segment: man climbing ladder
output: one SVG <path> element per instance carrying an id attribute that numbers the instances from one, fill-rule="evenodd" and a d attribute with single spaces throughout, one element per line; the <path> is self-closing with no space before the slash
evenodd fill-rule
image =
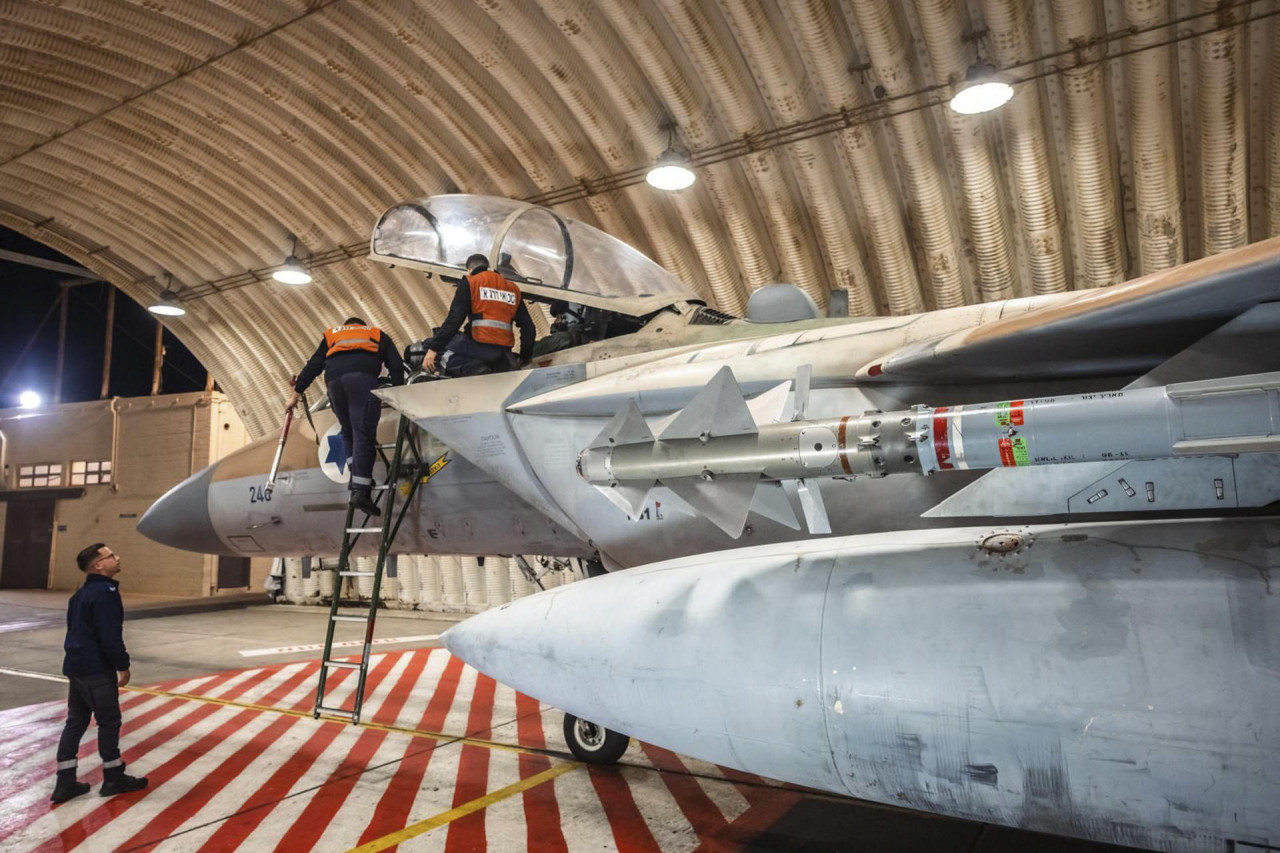
<path id="1" fill-rule="evenodd" d="M 381 404 L 371 392 L 376 386 L 381 368 L 386 365 L 392 385 L 404 384 L 404 363 L 389 335 L 378 327 L 367 325 L 363 319 L 352 316 L 343 325 L 326 330 L 318 347 L 293 384 L 285 410 L 291 411 L 312 381 L 323 371 L 331 404 L 340 424 L 350 473 L 351 504 L 367 515 L 379 516 L 381 512 L 371 497 L 373 466 Z"/>

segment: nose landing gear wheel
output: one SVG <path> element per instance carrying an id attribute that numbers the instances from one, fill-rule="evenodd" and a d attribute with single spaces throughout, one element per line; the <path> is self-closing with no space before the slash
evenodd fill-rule
<path id="1" fill-rule="evenodd" d="M 631 739 L 627 736 L 607 729 L 589 721 L 580 719 L 567 712 L 564 716 L 564 736 L 571 752 L 578 759 L 587 763 L 604 765 L 616 763 L 626 750 Z"/>

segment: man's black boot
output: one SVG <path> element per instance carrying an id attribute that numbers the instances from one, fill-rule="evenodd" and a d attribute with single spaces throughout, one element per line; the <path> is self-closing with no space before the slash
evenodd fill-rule
<path id="1" fill-rule="evenodd" d="M 145 777 L 134 777 L 124 774 L 124 765 L 120 766 L 105 771 L 104 778 L 99 791 L 100 796 L 107 796 L 138 791 L 147 787 L 149 780 Z"/>
<path id="2" fill-rule="evenodd" d="M 351 504 L 360 511 L 368 515 L 377 517 L 381 515 L 381 511 L 372 500 L 370 490 L 366 489 L 358 489 L 352 491 L 351 500 Z"/>
<path id="3" fill-rule="evenodd" d="M 61 772 L 57 774 L 55 787 L 50 799 L 52 803 L 59 804 L 89 792 L 91 786 L 87 783 L 78 782 L 75 777 L 75 770 L 67 772 Z"/>

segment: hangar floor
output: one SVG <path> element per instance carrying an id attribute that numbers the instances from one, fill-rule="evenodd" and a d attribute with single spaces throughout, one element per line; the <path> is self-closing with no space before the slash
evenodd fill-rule
<path id="1" fill-rule="evenodd" d="M 174 608 L 158 601 L 136 607 L 125 628 L 136 682 L 122 695 L 125 723 L 121 746 L 131 773 L 150 777 L 146 792 L 103 799 L 92 793 L 54 808 L 49 804 L 54 750 L 63 719 L 65 688 L 59 681 L 64 593 L 0 593 L 0 833 L 1 850 L 252 851 L 348 850 L 539 851 L 838 851 L 995 853 L 1121 850 L 1098 845 L 919 814 L 801 790 L 634 742 L 617 768 L 582 766 L 564 750 L 561 714 L 464 666 L 430 639 L 449 625 L 447 617 L 380 618 L 362 727 L 311 718 L 324 616 L 320 609 L 267 606 L 167 615 Z M 97 784 L 101 777 L 91 728 L 81 748 L 80 778 Z M 340 669 L 331 680 L 334 701 L 349 695 L 355 680 Z"/>

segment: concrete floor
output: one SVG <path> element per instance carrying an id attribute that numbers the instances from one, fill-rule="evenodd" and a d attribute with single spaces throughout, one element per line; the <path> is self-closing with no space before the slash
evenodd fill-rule
<path id="1" fill-rule="evenodd" d="M 153 780 L 147 792 L 104 799 L 91 794 L 54 808 L 49 805 L 54 748 L 62 722 L 66 685 L 50 679 L 60 671 L 64 593 L 0 593 L 0 691 L 0 850 L 382 850 L 396 845 L 406 850 L 832 851 L 999 853 L 1034 850 L 1052 853 L 1122 849 L 925 815 L 800 790 L 633 742 L 618 768 L 586 767 L 564 752 L 560 714 L 464 666 L 429 639 L 454 621 L 447 616 L 380 614 L 375 636 L 392 642 L 376 647 L 363 726 L 311 719 L 319 651 L 283 649 L 323 642 L 325 610 L 245 604 L 258 598 L 212 602 L 229 610 L 173 613 L 184 603 L 127 598 L 126 642 L 133 657 L 134 685 L 125 695 L 124 756 L 132 771 Z M 101 775 L 90 729 L 80 751 L 81 778 L 96 784 Z M 350 695 L 351 685 L 340 670 L 332 687 L 333 702 Z M 363 628 L 347 624 L 338 638 L 357 639 Z"/>

